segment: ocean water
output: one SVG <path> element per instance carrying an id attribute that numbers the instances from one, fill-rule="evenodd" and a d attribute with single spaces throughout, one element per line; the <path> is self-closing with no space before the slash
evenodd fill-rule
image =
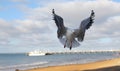
<path id="1" fill-rule="evenodd" d="M 21 70 L 34 68 L 41 67 L 55 66 L 58 65 L 74 64 L 82 64 L 86 63 L 99 61 L 102 60 L 106 60 L 114 58 L 116 58 L 120 57 L 119 53 L 117 52 L 101 52 L 103 53 L 97 52 L 99 53 L 78 53 L 58 54 L 49 55 L 41 56 L 28 56 L 25 54 L 0 54 L 0 71 L 15 71 L 15 69 L 19 69 Z"/>

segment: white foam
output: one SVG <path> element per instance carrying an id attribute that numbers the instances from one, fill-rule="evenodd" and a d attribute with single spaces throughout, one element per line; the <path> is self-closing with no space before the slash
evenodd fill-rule
<path id="1" fill-rule="evenodd" d="M 28 67 L 33 66 L 37 66 L 48 63 L 49 62 L 44 61 L 46 62 L 37 62 L 28 64 L 24 64 L 14 65 L 10 66 L 0 67 L 0 70 L 7 69 L 9 69 L 21 67 Z"/>

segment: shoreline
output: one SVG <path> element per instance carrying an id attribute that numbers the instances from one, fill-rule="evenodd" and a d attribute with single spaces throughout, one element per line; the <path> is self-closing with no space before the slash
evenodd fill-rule
<path id="1" fill-rule="evenodd" d="M 52 70 L 57 71 L 98 71 L 96 70 L 100 71 L 104 71 L 104 70 L 108 71 L 109 70 L 110 71 L 120 71 L 120 58 L 113 58 L 115 59 L 103 60 L 99 61 L 90 63 L 82 64 L 71 64 L 67 65 L 53 66 L 44 67 L 40 68 L 36 68 L 25 70 L 18 70 L 21 71 L 54 71 Z M 109 69 L 107 70 L 105 69 Z"/>

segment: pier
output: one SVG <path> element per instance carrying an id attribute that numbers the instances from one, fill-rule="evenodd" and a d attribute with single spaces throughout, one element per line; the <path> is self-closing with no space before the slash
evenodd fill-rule
<path id="1" fill-rule="evenodd" d="M 106 52 L 106 53 L 110 52 L 115 53 L 116 52 L 120 52 L 120 50 L 91 50 L 87 51 L 62 51 L 50 52 L 44 52 L 49 55 L 52 54 L 64 54 L 77 53 L 101 53 Z"/>

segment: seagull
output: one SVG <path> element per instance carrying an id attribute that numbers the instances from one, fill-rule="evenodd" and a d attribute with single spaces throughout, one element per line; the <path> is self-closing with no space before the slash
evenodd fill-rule
<path id="1" fill-rule="evenodd" d="M 52 9 L 53 19 L 54 20 L 56 25 L 58 29 L 57 30 L 57 36 L 60 41 L 64 46 L 65 47 L 63 48 L 68 47 L 71 51 L 72 47 L 76 47 L 80 46 L 80 41 L 81 43 L 84 39 L 86 29 L 87 30 L 93 25 L 91 24 L 95 22 L 94 21 L 95 14 L 93 10 L 91 10 L 91 13 L 89 17 L 81 21 L 81 23 L 78 29 L 72 29 L 65 26 L 64 27 L 64 22 L 63 18 L 55 13 L 54 9 Z"/>

